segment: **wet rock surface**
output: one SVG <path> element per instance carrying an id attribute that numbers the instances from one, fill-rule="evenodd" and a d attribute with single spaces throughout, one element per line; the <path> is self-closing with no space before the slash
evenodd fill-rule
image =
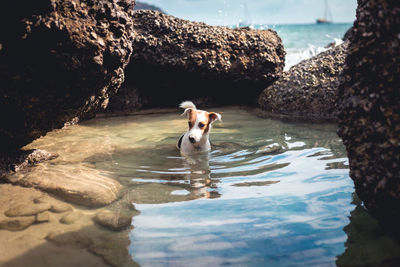
<path id="1" fill-rule="evenodd" d="M 337 103 L 338 99 L 339 78 L 342 70 L 347 52 L 348 41 L 338 46 L 334 47 L 311 58 L 303 61 L 284 72 L 283 76 L 262 92 L 258 101 L 261 108 L 265 111 L 279 114 L 319 119 L 335 119 L 338 111 Z"/>
<path id="2" fill-rule="evenodd" d="M 400 3 L 396 1 L 360 0 L 358 5 L 357 16 L 350 39 L 350 43 L 343 73 L 343 77 L 339 91 L 339 95 L 341 104 L 339 116 L 339 134 L 342 138 L 347 149 L 350 168 L 350 176 L 354 181 L 357 194 L 364 203 L 370 213 L 380 220 L 387 228 L 399 233 L 400 215 L 400 98 L 399 90 L 400 86 L 400 29 Z"/>
<path id="3" fill-rule="evenodd" d="M 282 75 L 285 53 L 281 40 L 274 30 L 252 30 L 248 28 L 230 29 L 225 27 L 209 26 L 203 23 L 187 21 L 163 14 L 157 11 L 139 10 L 133 13 L 134 28 L 136 33 L 133 43 L 134 49 L 131 60 L 126 70 L 126 80 L 118 95 L 112 98 L 110 102 L 110 111 L 117 111 L 125 108 L 120 105 L 127 101 L 128 109 L 134 109 L 137 101 L 136 108 L 146 107 L 162 107 L 171 106 L 175 107 L 177 103 L 190 97 L 191 100 L 206 99 L 205 103 L 225 104 L 244 103 L 254 103 L 257 95 L 267 86 Z"/>
<path id="4" fill-rule="evenodd" d="M 132 48 L 133 31 L 132 26 L 132 16 L 134 0 L 56 1 L 45 0 L 39 3 L 30 1 L 11 2 L 0 10 L 0 26 L 1 30 L 0 43 L 0 147 L 2 151 L 18 149 L 51 130 L 62 127 L 64 123 L 74 118 L 92 117 L 98 108 L 107 106 L 109 95 L 116 91 L 124 80 L 124 67 L 128 63 Z"/>
<path id="5" fill-rule="evenodd" d="M 41 162 L 54 159 L 59 156 L 57 154 L 48 152 L 44 150 L 34 149 L 36 150 L 19 151 L 11 153 L 5 154 L 0 154 L 0 179 L 7 175 L 17 172 L 25 170 L 29 167 L 33 166 Z"/>
<path id="6" fill-rule="evenodd" d="M 26 187 L 33 187 L 52 194 L 68 202 L 90 207 L 97 207 L 107 205 L 118 199 L 122 187 L 120 183 L 113 179 L 105 177 L 99 174 L 91 175 L 79 169 L 79 168 L 72 173 L 61 173 L 38 175 L 33 172 L 29 172 L 25 174 L 10 176 L 6 176 L 5 180 L 14 184 Z M 50 209 L 61 211 L 68 208 L 63 205 L 59 206 L 55 202 L 54 205 L 50 205 Z"/>

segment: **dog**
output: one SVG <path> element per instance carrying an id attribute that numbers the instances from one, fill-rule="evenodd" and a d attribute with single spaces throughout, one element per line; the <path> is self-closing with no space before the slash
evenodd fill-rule
<path id="1" fill-rule="evenodd" d="M 219 113 L 203 111 L 204 110 L 198 110 L 194 104 L 190 101 L 183 101 L 178 107 L 185 109 L 182 115 L 187 116 L 188 120 L 188 124 L 189 128 L 187 132 L 180 137 L 177 144 L 177 148 L 183 153 L 188 154 L 195 152 L 201 152 L 210 151 L 211 147 L 209 139 L 209 135 L 211 128 L 212 123 L 217 120 L 221 121 L 221 116 Z"/>

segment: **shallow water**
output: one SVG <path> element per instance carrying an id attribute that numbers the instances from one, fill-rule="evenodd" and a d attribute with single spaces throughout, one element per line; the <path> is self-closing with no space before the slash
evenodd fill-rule
<path id="1" fill-rule="evenodd" d="M 125 187 L 123 200 L 135 203 L 141 214 L 133 218 L 134 229 L 129 233 L 130 242 L 129 252 L 134 260 L 144 266 L 170 266 L 241 265 L 254 266 L 335 265 L 338 255 L 346 263 L 355 258 L 345 253 L 345 243 L 348 237 L 344 230 L 350 224 L 349 215 L 355 209 L 353 184 L 349 176 L 345 149 L 336 133 L 336 125 L 296 123 L 256 117 L 256 111 L 230 107 L 213 109 L 222 114 L 223 122 L 216 122 L 211 132 L 212 152 L 183 157 L 174 145 L 186 128 L 187 122 L 176 112 L 145 115 L 99 118 L 64 129 L 50 132 L 46 137 L 38 139 L 29 146 L 48 150 L 60 154 L 59 158 L 39 165 L 30 175 L 64 176 L 71 177 L 78 175 L 85 177 L 103 176 L 116 179 Z M 364 212 L 359 203 L 358 214 Z M 392 257 L 385 253 L 384 259 Z M 384 240 L 393 247 L 393 242 Z M 379 250 L 372 245 L 372 251 Z M 375 244 L 375 236 L 370 243 Z"/>

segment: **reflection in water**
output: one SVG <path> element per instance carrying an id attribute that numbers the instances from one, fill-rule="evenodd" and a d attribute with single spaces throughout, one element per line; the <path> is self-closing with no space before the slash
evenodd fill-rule
<path id="1" fill-rule="evenodd" d="M 174 145 L 185 129 L 187 123 L 175 113 L 106 118 L 98 118 L 70 128 L 52 132 L 35 142 L 30 146 L 51 151 L 60 155 L 56 160 L 41 164 L 31 175 L 67 175 L 102 176 L 118 180 L 124 187 L 121 198 L 106 209 L 119 210 L 133 202 L 142 214 L 133 218 L 134 229 L 129 234 L 129 252 L 135 261 L 144 266 L 165 265 L 175 266 L 212 265 L 222 265 L 226 264 L 263 266 L 314 265 L 334 265 L 338 254 L 340 262 L 345 262 L 345 244 L 347 236 L 343 229 L 349 222 L 348 216 L 354 208 L 352 202 L 353 184 L 348 175 L 348 163 L 345 150 L 340 140 L 336 135 L 336 124 L 305 124 L 258 118 L 252 112 L 234 108 L 225 108 L 215 111 L 223 113 L 224 121 L 215 125 L 211 134 L 212 151 L 186 157 L 181 155 Z"/>
<path id="2" fill-rule="evenodd" d="M 356 195 L 354 193 L 353 198 L 354 205 L 357 205 L 351 213 L 350 222 L 344 229 L 348 236 L 346 243 L 346 249 L 344 253 L 337 258 L 336 265 L 341 266 L 400 266 L 400 244 L 395 240 L 389 236 L 384 234 L 384 230 L 379 225 L 377 221 L 369 215 Z"/>

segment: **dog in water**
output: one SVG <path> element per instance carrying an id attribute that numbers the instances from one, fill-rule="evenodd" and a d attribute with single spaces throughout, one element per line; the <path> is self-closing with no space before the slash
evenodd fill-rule
<path id="1" fill-rule="evenodd" d="M 181 136 L 177 144 L 178 149 L 183 153 L 190 154 L 188 153 L 208 151 L 212 148 L 211 147 L 209 139 L 209 135 L 211 128 L 212 123 L 217 120 L 221 120 L 221 115 L 217 113 L 213 112 L 209 112 L 201 110 L 197 110 L 196 106 L 190 101 L 183 101 L 179 107 L 185 109 L 182 115 L 186 116 L 188 119 L 188 123 L 189 129 L 185 134 Z"/>

